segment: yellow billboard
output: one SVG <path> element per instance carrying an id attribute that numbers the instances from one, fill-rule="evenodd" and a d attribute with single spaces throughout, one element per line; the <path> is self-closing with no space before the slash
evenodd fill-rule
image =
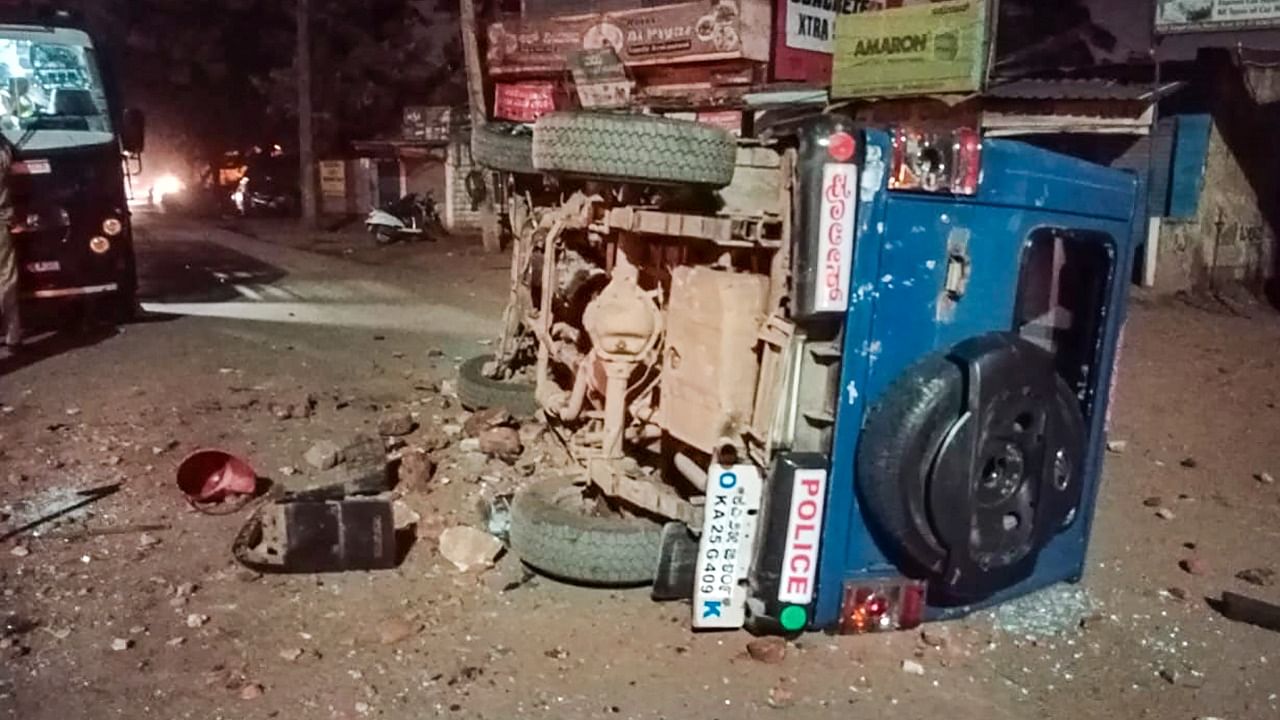
<path id="1" fill-rule="evenodd" d="M 836 23 L 831 94 L 833 98 L 856 98 L 972 92 L 980 89 L 983 83 L 988 52 L 987 0 L 889 1 L 895 6 L 838 16 Z"/>

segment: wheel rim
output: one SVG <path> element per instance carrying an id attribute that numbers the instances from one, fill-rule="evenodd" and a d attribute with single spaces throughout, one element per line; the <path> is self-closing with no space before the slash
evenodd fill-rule
<path id="1" fill-rule="evenodd" d="M 1077 471 L 1084 448 L 1083 416 L 1076 400 L 1057 375 L 1050 355 L 1017 339 L 987 340 L 976 344 L 974 354 L 966 359 L 967 407 L 929 476 L 929 506 L 935 532 L 949 553 L 944 576 L 949 590 L 960 598 L 979 598 L 1023 579 L 1034 567 L 1033 559 L 1074 516 L 1082 492 Z"/>

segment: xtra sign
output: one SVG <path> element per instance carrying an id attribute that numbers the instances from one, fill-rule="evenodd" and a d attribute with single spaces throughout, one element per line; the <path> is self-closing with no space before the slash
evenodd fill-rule
<path id="1" fill-rule="evenodd" d="M 1158 0 L 1155 30 L 1159 33 L 1206 32 L 1280 26 L 1280 0 Z"/>
<path id="2" fill-rule="evenodd" d="M 862 3 L 852 0 L 786 0 L 785 30 L 786 47 L 830 54 L 833 48 L 836 14 L 853 14 Z"/>
<path id="3" fill-rule="evenodd" d="M 987 0 L 942 0 L 839 16 L 836 21 L 832 85 L 832 97 L 845 98 L 972 92 L 981 88 L 985 71 L 987 48 Z"/>

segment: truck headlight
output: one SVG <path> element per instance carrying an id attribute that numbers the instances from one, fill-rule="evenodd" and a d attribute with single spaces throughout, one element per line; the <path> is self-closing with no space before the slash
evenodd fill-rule
<path id="1" fill-rule="evenodd" d="M 110 237 L 118 236 L 123 230 L 124 227 L 122 221 L 116 218 L 108 218 L 102 222 L 102 230 L 104 234 Z"/>
<path id="2" fill-rule="evenodd" d="M 90 249 L 95 253 L 100 255 L 104 254 L 110 250 L 111 244 L 107 238 L 102 236 L 95 236 L 90 240 L 89 245 Z"/>

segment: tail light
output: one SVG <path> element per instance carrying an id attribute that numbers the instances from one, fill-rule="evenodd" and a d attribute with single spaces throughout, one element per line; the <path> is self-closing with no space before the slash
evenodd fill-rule
<path id="1" fill-rule="evenodd" d="M 980 134 L 974 129 L 962 129 L 951 132 L 928 132 L 910 129 L 896 129 L 893 134 L 893 169 L 890 179 L 890 190 L 918 190 L 928 192 L 945 192 L 964 195 L 976 195 L 981 179 L 981 163 L 982 143 Z"/>
<path id="2" fill-rule="evenodd" d="M 851 134 L 843 131 L 837 131 L 824 140 L 819 140 L 819 145 L 825 146 L 832 160 L 843 163 L 851 160 L 857 151 L 857 142 Z"/>
<path id="3" fill-rule="evenodd" d="M 921 582 L 898 579 L 878 582 L 850 582 L 845 585 L 841 612 L 840 631 L 846 634 L 860 634 L 913 628 L 918 626 L 923 618 L 925 587 Z"/>

